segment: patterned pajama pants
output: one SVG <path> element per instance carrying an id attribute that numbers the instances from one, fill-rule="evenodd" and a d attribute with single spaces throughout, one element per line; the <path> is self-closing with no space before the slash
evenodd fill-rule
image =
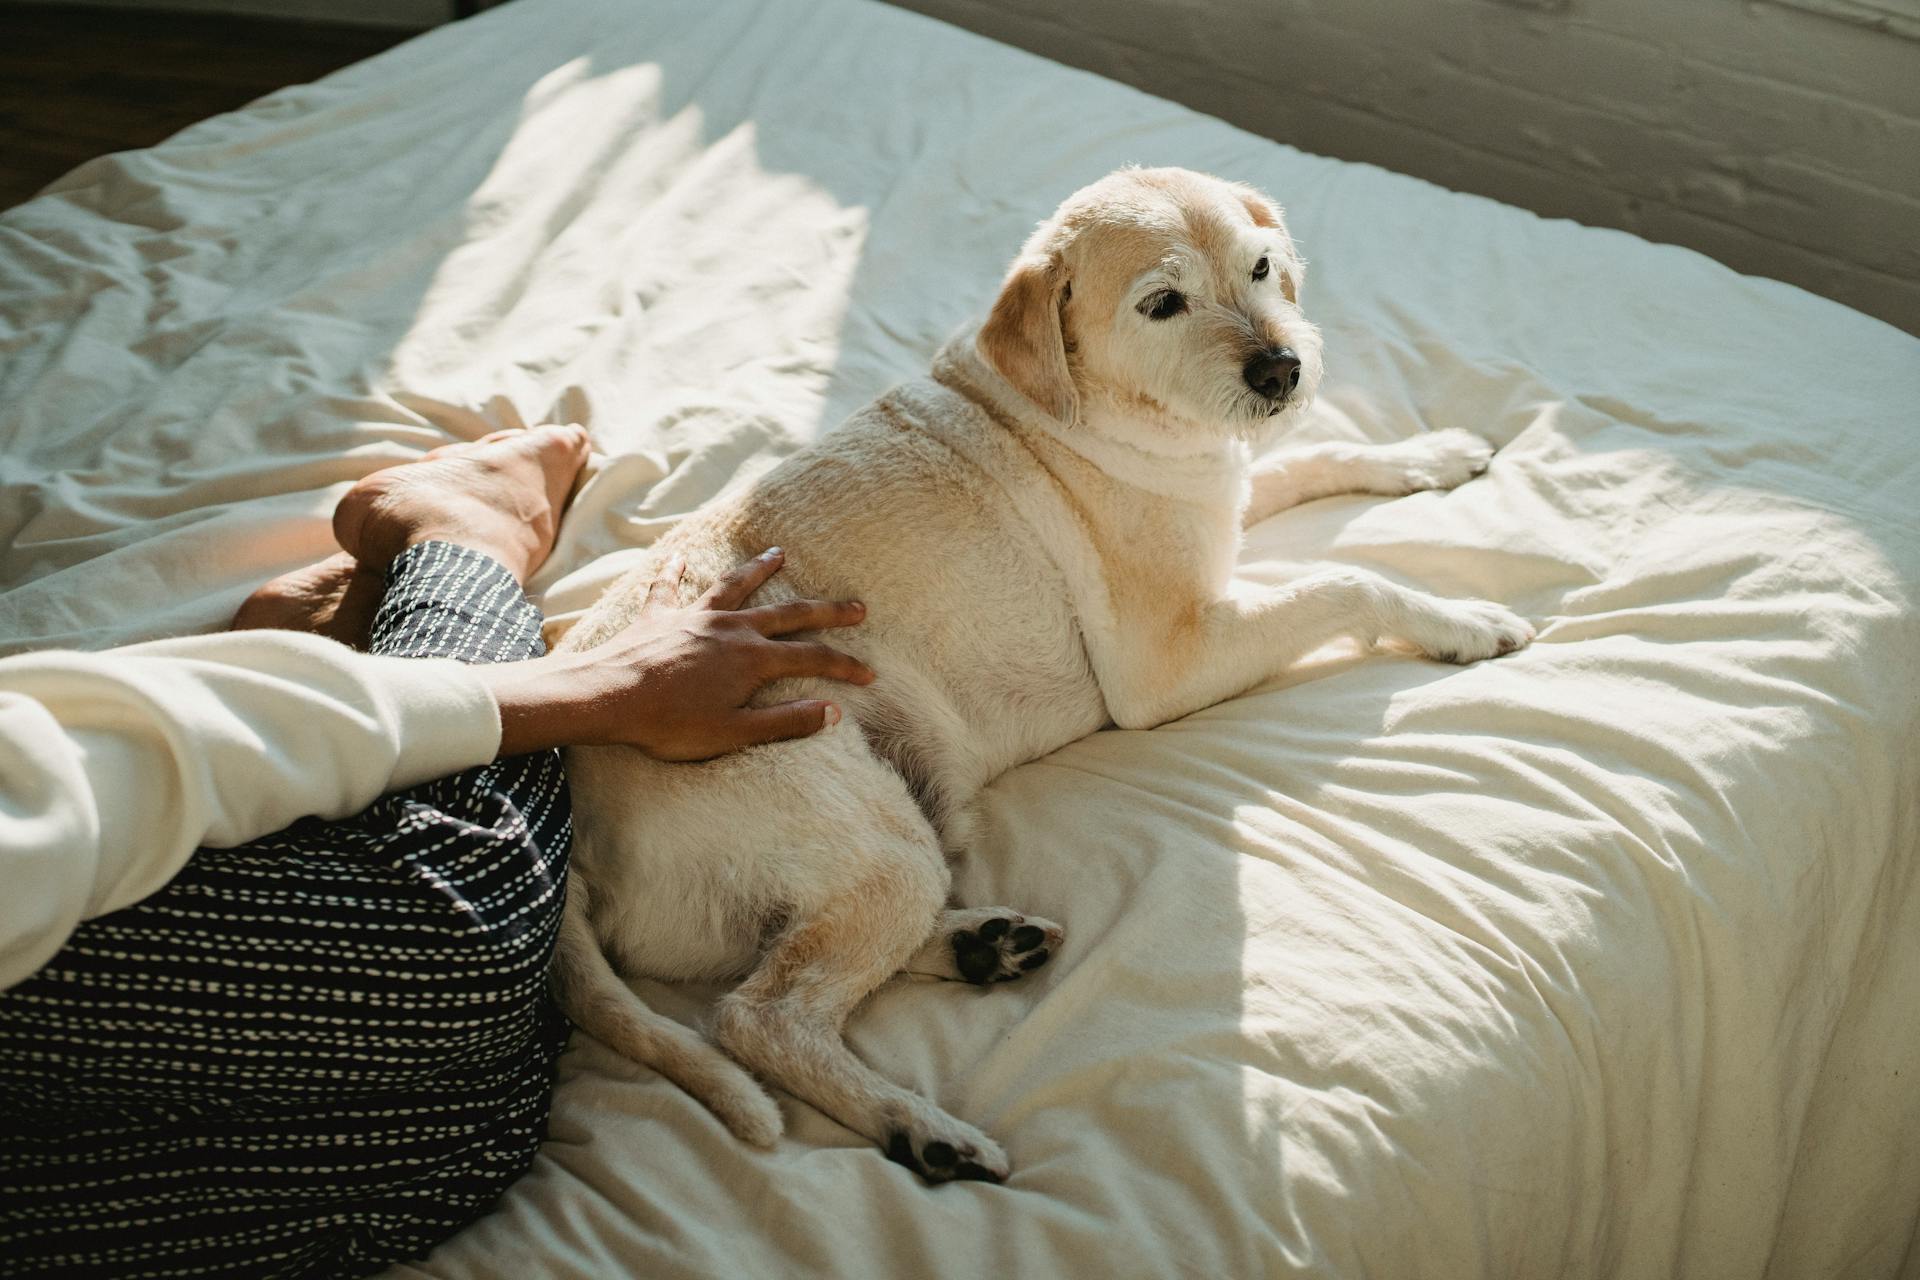
<path id="1" fill-rule="evenodd" d="M 505 760 L 383 799 L 348 822 L 306 821 L 237 849 L 200 849 L 174 881 L 140 904 L 85 923 L 41 972 L 0 996 L 0 1274 L 44 1276 L 358 1276 L 421 1253 L 484 1213 L 531 1162 L 546 1125 L 556 1063 L 569 1029 L 547 994 L 546 975 L 560 917 L 571 831 L 568 793 L 556 752 Z M 492 662 L 538 655 L 540 617 L 501 565 L 450 543 L 421 543 L 395 561 L 374 629 L 374 652 Z"/>

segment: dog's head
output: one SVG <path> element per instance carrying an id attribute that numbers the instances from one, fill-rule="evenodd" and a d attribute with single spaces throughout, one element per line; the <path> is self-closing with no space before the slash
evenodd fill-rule
<path id="1" fill-rule="evenodd" d="M 1014 263 L 977 340 L 980 352 L 1014 387 L 1045 412 L 1068 423 L 1111 413 L 1148 428 L 1173 450 L 1202 449 L 1227 437 L 1249 438 L 1310 402 L 1321 375 L 1321 337 L 1298 306 L 1303 266 L 1277 206 L 1254 188 L 1183 169 L 1122 169 L 1073 194 L 1038 228 Z"/>

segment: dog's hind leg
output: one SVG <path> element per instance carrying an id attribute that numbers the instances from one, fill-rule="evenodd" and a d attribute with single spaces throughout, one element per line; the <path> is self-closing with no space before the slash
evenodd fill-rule
<path id="1" fill-rule="evenodd" d="M 782 1119 L 776 1104 L 747 1073 L 694 1032 L 649 1008 L 614 972 L 589 922 L 586 882 L 577 877 L 569 884 L 551 978 L 562 1008 L 578 1026 L 624 1056 L 655 1069 L 707 1106 L 737 1137 L 756 1146 L 771 1147 L 782 1133 Z"/>
<path id="2" fill-rule="evenodd" d="M 983 985 L 1017 979 L 1047 963 L 1064 941 L 1064 928 L 1047 919 L 1024 915 L 1007 907 L 946 910 L 942 914 L 930 939 L 902 966 L 907 973 Z"/>
<path id="3" fill-rule="evenodd" d="M 878 1144 L 892 1158 L 935 1182 L 963 1179 L 1001 1181 L 1009 1170 L 1003 1150 L 982 1132 L 946 1113 L 932 1102 L 879 1076 L 852 1053 L 842 1033 L 851 1012 L 919 948 L 938 914 L 946 878 L 929 830 L 925 849 L 877 862 L 869 879 L 810 918 L 795 921 L 774 942 L 759 965 L 738 988 L 720 1002 L 713 1025 L 716 1039 L 730 1054 L 768 1080 Z"/>

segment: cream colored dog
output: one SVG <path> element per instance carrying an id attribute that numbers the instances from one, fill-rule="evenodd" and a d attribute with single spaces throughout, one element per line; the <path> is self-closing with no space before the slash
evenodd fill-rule
<path id="1" fill-rule="evenodd" d="M 738 1063 L 867 1137 L 931 1180 L 1006 1177 L 1007 1157 L 987 1135 L 871 1071 L 843 1043 L 844 1020 L 890 975 L 903 971 L 980 982 L 1021 978 L 1061 945 L 1060 926 L 1001 907 L 950 909 L 948 857 L 970 844 L 969 800 L 995 775 L 1110 725 L 1144 730 L 1243 692 L 1337 636 L 1396 639 L 1445 662 L 1473 662 L 1525 646 L 1533 629 L 1499 604 L 1438 598 L 1354 569 L 1331 570 L 1274 590 L 1233 581 L 1241 527 L 1292 504 L 1341 491 L 1398 494 L 1457 485 L 1487 467 L 1491 446 L 1464 431 L 1442 431 L 1387 446 L 1322 445 L 1251 462 L 1251 442 L 1305 408 L 1321 376 L 1321 337 L 1297 305 L 1303 267 L 1277 208 L 1254 189 L 1179 169 L 1124 169 L 1074 194 L 1028 241 L 979 332 L 948 343 L 928 376 L 893 389 L 814 445 L 680 524 L 656 550 L 686 557 L 683 600 L 770 544 L 786 549 L 786 567 L 755 602 L 807 596 L 863 600 L 868 621 L 832 641 L 880 672 L 870 687 L 786 681 L 760 698 L 832 697 L 846 717 L 817 735 L 697 764 L 661 764 L 627 748 L 576 748 L 567 756 L 578 827 L 557 975 L 565 1007 L 582 1028 L 686 1087 L 747 1142 L 771 1144 L 782 1130 L 779 1109 Z M 615 972 L 669 979 L 745 979 L 718 1004 L 710 1043 L 644 1006 Z M 653 575 L 643 569 L 612 588 L 564 641 L 566 649 L 596 645 L 635 616 Z"/>

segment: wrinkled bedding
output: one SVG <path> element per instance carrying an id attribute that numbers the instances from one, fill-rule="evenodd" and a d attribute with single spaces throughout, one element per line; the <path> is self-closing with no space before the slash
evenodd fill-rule
<path id="1" fill-rule="evenodd" d="M 497 1211 L 398 1276 L 1876 1277 L 1920 1274 L 1920 884 L 1916 884 L 1916 729 L 1920 727 L 1920 342 L 1832 303 L 1625 235 L 1556 222 L 1368 167 L 1308 156 L 1157 100 L 866 0 L 519 0 L 140 151 L 92 161 L 0 221 L 0 650 L 112 644 L 221 626 L 253 584 L 329 552 L 329 510 L 352 479 L 440 444 L 520 422 L 584 421 L 604 456 L 536 589 L 563 621 L 677 518 L 909 374 L 986 302 L 1023 234 L 1069 190 L 1123 162 L 1184 164 L 1255 182 L 1280 199 L 1311 263 L 1304 302 L 1328 334 L 1329 380 L 1303 437 L 1379 440 L 1464 425 L 1502 445 L 1490 473 L 1453 493 L 1318 501 L 1250 531 L 1244 574 L 1275 582 L 1316 563 L 1357 563 L 1434 591 L 1502 599 L 1542 624 L 1530 651 L 1470 668 L 1331 648 L 1282 681 L 1151 732 L 1104 732 L 1000 778 L 982 798 L 985 839 L 956 866 L 963 900 L 1016 903 L 1065 923 L 1069 944 L 1034 980 L 993 991 L 899 980 L 856 1015 L 850 1038 L 868 1060 L 1002 1138 L 1017 1169 L 1009 1185 L 927 1188 L 846 1130 L 788 1099 L 789 1137 L 771 1154 L 745 1150 L 680 1091 L 579 1035 L 564 1062 L 549 1144 Z M 712 991 L 640 985 L 656 1006 L 693 1021 Z"/>

